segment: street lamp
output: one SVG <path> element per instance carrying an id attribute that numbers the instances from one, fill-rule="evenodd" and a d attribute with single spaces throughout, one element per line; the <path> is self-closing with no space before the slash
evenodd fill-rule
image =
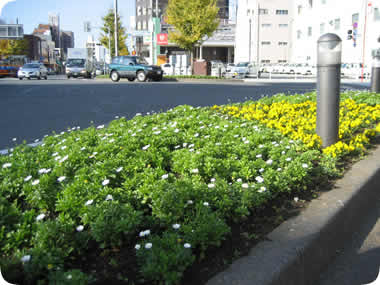
<path id="1" fill-rule="evenodd" d="M 117 0 L 114 0 L 114 9 L 115 7 L 114 11 L 115 25 L 115 56 L 118 56 L 118 28 L 117 11 Z"/>

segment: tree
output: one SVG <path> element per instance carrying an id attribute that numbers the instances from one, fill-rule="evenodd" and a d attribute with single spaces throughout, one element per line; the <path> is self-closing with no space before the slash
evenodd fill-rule
<path id="1" fill-rule="evenodd" d="M 115 22 L 114 12 L 111 8 L 106 15 L 107 16 L 102 17 L 103 23 L 103 27 L 100 29 L 102 30 L 104 34 L 101 34 L 101 36 L 99 40 L 102 45 L 107 48 L 108 48 L 109 38 L 109 33 L 110 31 L 111 45 L 111 56 L 115 56 L 115 29 L 114 20 Z M 121 55 L 128 55 L 129 53 L 125 42 L 127 37 L 125 28 L 122 25 L 121 21 L 121 17 L 117 14 L 118 24 L 118 54 Z"/>
<path id="2" fill-rule="evenodd" d="M 178 44 L 182 48 L 191 52 L 191 66 L 193 70 L 193 51 L 195 46 L 201 44 L 205 36 L 211 36 L 218 26 L 219 22 L 217 17 L 219 9 L 216 5 L 216 0 L 169 0 L 166 12 L 167 22 L 175 28 L 169 31 L 169 40 Z"/>
<path id="3" fill-rule="evenodd" d="M 0 40 L 0 54 L 1 56 L 14 55 L 27 55 L 28 53 L 28 49 L 29 45 L 27 40 L 25 39 L 20 39 L 18 40 Z"/>

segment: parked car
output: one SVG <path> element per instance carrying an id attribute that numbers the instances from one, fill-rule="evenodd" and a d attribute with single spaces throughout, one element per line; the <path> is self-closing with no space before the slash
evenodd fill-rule
<path id="1" fill-rule="evenodd" d="M 133 81 L 137 78 L 138 81 L 143 82 L 149 79 L 156 81 L 161 81 L 163 77 L 163 71 L 160 66 L 150 65 L 147 62 L 143 57 L 133 56 L 117 56 L 112 59 L 112 63 L 109 65 L 110 73 L 110 77 L 113 82 L 116 82 L 120 80 L 120 78 L 126 78 L 130 81 Z"/>
<path id="2" fill-rule="evenodd" d="M 257 63 L 243 62 L 239 62 L 241 63 L 237 63 L 236 65 L 233 69 L 233 78 L 238 78 L 253 77 L 260 77 L 260 74 L 259 69 L 256 64 Z"/>
<path id="3" fill-rule="evenodd" d="M 32 78 L 37 78 L 39 81 L 41 78 L 45 78 L 47 80 L 48 71 L 46 67 L 41 63 L 27 63 L 18 70 L 17 76 L 21 81 L 24 77 L 30 80 Z"/>
<path id="4" fill-rule="evenodd" d="M 226 72 L 226 67 L 224 63 L 220 60 L 212 60 L 211 62 L 210 60 L 211 68 L 211 76 L 225 76 Z M 219 73 L 220 71 L 220 75 Z"/>
<path id="5" fill-rule="evenodd" d="M 164 63 L 166 64 L 161 64 L 161 68 L 163 71 L 163 75 L 173 75 L 174 71 L 174 66 L 169 63 Z"/>

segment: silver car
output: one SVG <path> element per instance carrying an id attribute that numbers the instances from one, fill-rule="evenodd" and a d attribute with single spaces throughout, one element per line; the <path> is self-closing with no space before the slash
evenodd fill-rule
<path id="1" fill-rule="evenodd" d="M 28 63 L 19 69 L 17 75 L 20 80 L 24 78 L 30 79 L 33 78 L 37 78 L 39 81 L 42 77 L 43 78 L 47 79 L 48 71 L 46 67 L 41 63 Z"/>

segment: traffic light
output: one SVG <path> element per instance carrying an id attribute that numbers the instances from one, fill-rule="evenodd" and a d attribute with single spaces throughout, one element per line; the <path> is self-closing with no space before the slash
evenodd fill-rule
<path id="1" fill-rule="evenodd" d="M 352 30 L 348 30 L 347 33 L 347 39 L 350 40 L 352 39 Z"/>

